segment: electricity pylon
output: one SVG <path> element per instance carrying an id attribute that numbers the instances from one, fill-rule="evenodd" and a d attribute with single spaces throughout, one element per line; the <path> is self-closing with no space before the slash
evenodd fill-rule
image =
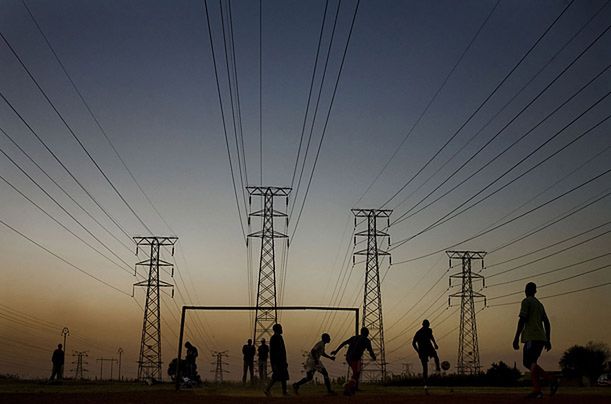
<path id="1" fill-rule="evenodd" d="M 174 252 L 174 246 L 178 237 L 164 237 L 151 236 L 147 237 L 133 237 L 136 244 L 136 256 L 140 247 L 149 247 L 149 259 L 136 263 L 136 271 L 139 266 L 148 267 L 148 279 L 134 284 L 134 287 L 146 287 L 147 291 L 145 305 L 138 366 L 138 380 L 152 379 L 162 381 L 161 361 L 161 336 L 160 313 L 160 288 L 171 287 L 173 296 L 173 285 L 160 279 L 160 268 L 165 267 L 171 268 L 173 278 L 173 264 L 160 259 L 160 251 L 162 247 L 172 247 L 172 256 Z"/>
<path id="2" fill-rule="evenodd" d="M 249 194 L 249 206 L 252 201 L 252 196 L 260 196 L 262 200 L 261 209 L 249 213 L 248 222 L 249 226 L 252 217 L 262 217 L 262 230 L 248 234 L 248 238 L 261 238 L 261 251 L 260 255 L 255 318 L 253 337 L 253 341 L 259 341 L 263 338 L 269 339 L 272 333 L 272 327 L 277 321 L 277 296 L 275 262 L 275 238 L 288 238 L 287 235 L 274 230 L 274 217 L 285 217 L 288 223 L 288 215 L 274 208 L 274 197 L 286 197 L 286 207 L 291 188 L 285 187 L 246 187 Z"/>
<path id="3" fill-rule="evenodd" d="M 83 372 L 87 372 L 88 370 L 84 368 L 84 364 L 85 365 L 89 364 L 82 359 L 88 356 L 86 351 L 75 351 L 72 356 L 77 358 L 71 363 L 77 366 L 73 369 L 74 373 L 74 380 L 80 380 L 84 379 Z"/>
<path id="4" fill-rule="evenodd" d="M 223 358 L 228 357 L 227 351 L 219 352 L 213 352 L 213 356 L 216 360 L 211 364 L 216 366 L 214 371 L 215 375 L 215 383 L 223 383 L 223 376 L 225 373 L 229 373 L 228 371 L 223 369 L 223 366 L 227 366 L 229 363 L 224 362 Z"/>
<path id="5" fill-rule="evenodd" d="M 353 265 L 355 261 L 355 256 L 366 255 L 365 281 L 363 307 L 362 326 L 369 329 L 372 346 L 377 357 L 375 362 L 369 363 L 365 369 L 367 374 L 378 380 L 386 380 L 386 368 L 382 303 L 379 270 L 379 256 L 390 256 L 389 252 L 378 249 L 378 237 L 387 237 L 390 246 L 390 237 L 388 233 L 378 230 L 378 218 L 386 218 L 389 228 L 389 217 L 393 210 L 383 209 L 352 209 L 355 219 L 355 229 L 359 218 L 366 219 L 368 229 L 355 233 L 354 242 L 356 247 L 358 237 L 367 237 L 367 248 L 353 252 Z"/>
<path id="6" fill-rule="evenodd" d="M 460 298 L 460 322 L 459 341 L 457 365 L 457 373 L 461 375 L 468 374 L 475 374 L 479 373 L 481 368 L 480 363 L 476 319 L 475 300 L 483 299 L 485 305 L 486 299 L 484 295 L 473 290 L 473 280 L 481 280 L 485 287 L 485 281 L 483 276 L 472 272 L 472 260 L 481 260 L 481 268 L 484 269 L 484 257 L 487 253 L 483 251 L 446 251 L 449 258 L 449 267 L 452 268 L 452 260 L 461 260 L 462 268 L 460 272 L 450 276 L 449 282 L 449 286 L 452 287 L 452 279 L 460 279 L 461 283 L 461 288 L 460 292 L 449 295 L 447 304 L 451 305 L 451 298 Z"/>

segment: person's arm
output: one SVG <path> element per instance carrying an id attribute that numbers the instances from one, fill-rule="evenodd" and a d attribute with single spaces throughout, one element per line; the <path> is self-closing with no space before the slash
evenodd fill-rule
<path id="1" fill-rule="evenodd" d="M 544 314 L 543 321 L 546 333 L 546 340 L 547 338 L 545 345 L 546 350 L 549 351 L 551 350 L 551 325 L 549 320 L 546 314 Z"/>
<path id="2" fill-rule="evenodd" d="M 439 348 L 437 344 L 433 335 L 431 333 L 431 340 L 433 343 L 435 349 L 437 350 Z"/>
<path id="3" fill-rule="evenodd" d="M 341 349 L 350 342 L 350 339 L 348 339 L 341 343 L 335 350 L 331 352 L 331 355 L 336 355 L 339 350 Z"/>
<path id="4" fill-rule="evenodd" d="M 519 338 L 524 328 L 525 322 L 526 321 L 524 317 L 520 316 L 519 319 L 517 326 L 516 333 L 513 342 L 513 348 L 516 350 L 520 349 L 519 348 Z"/>
<path id="5" fill-rule="evenodd" d="M 367 347 L 366 347 L 370 355 L 371 359 L 375 361 L 376 360 L 376 356 L 372 348 L 371 342 L 369 340 L 367 343 Z"/>
<path id="6" fill-rule="evenodd" d="M 335 360 L 335 356 L 331 356 L 327 354 L 326 353 L 323 349 L 323 351 L 321 355 L 322 356 L 326 358 L 334 361 Z"/>
<path id="7" fill-rule="evenodd" d="M 414 349 L 417 353 L 419 353 L 419 349 L 416 341 L 416 336 L 415 334 L 412 341 L 412 345 Z"/>

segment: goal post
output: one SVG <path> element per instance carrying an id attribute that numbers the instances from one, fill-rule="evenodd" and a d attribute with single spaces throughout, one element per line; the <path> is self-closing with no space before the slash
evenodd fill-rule
<path id="1" fill-rule="evenodd" d="M 184 330 L 187 313 L 189 311 L 253 311 L 257 309 L 257 306 L 182 306 L 182 308 L 178 346 L 176 378 L 175 382 L 176 390 L 180 390 L 180 380 L 181 360 L 184 334 Z M 355 317 L 354 322 L 355 335 L 357 335 L 359 331 L 359 308 L 351 307 L 310 306 L 277 306 L 276 311 L 334 311 L 353 312 Z"/>

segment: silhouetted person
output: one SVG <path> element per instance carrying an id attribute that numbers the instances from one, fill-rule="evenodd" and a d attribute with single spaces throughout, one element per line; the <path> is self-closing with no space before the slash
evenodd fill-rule
<path id="1" fill-rule="evenodd" d="M 365 350 L 369 352 L 371 359 L 375 361 L 376 357 L 371 345 L 371 342 L 368 337 L 369 333 L 368 328 L 364 327 L 360 331 L 360 335 L 356 335 L 341 343 L 335 350 L 331 352 L 331 355 L 335 356 L 339 350 L 348 344 L 348 349 L 346 355 L 346 360 L 352 371 L 351 379 L 346 384 L 344 390 L 344 395 L 352 395 L 357 391 L 361 371 L 362 369 L 362 357 Z"/>
<path id="2" fill-rule="evenodd" d="M 193 346 L 188 340 L 185 344 L 186 352 L 185 362 L 186 362 L 187 376 L 191 379 L 195 379 L 197 365 L 196 364 L 196 360 L 198 356 L 198 352 L 197 348 Z"/>
<path id="3" fill-rule="evenodd" d="M 423 368 L 423 373 L 424 388 L 427 389 L 428 375 L 428 362 L 430 357 L 434 358 L 437 372 L 441 370 L 438 356 L 436 351 L 438 346 L 433 336 L 429 321 L 425 319 L 422 324 L 422 328 L 419 329 L 414 336 L 411 344 L 418 354 Z"/>
<path id="4" fill-rule="evenodd" d="M 331 382 L 326 369 L 320 360 L 321 356 L 335 361 L 335 357 L 330 356 L 325 353 L 325 345 L 329 343 L 331 339 L 328 333 L 324 333 L 321 337 L 321 341 L 315 344 L 309 353 L 305 364 L 306 376 L 296 383 L 293 384 L 293 389 L 296 395 L 300 387 L 300 386 L 312 380 L 315 372 L 317 371 L 323 375 L 326 389 L 329 394 L 335 394 L 331 387 Z"/>
<path id="5" fill-rule="evenodd" d="M 547 351 L 551 350 L 551 325 L 545 311 L 544 307 L 540 301 L 535 298 L 536 290 L 536 284 L 532 282 L 528 282 L 525 288 L 525 293 L 526 297 L 522 300 L 516 332 L 513 343 L 513 349 L 519 350 L 519 337 L 524 344 L 523 351 L 523 365 L 530 370 L 533 387 L 533 390 L 528 397 L 533 398 L 542 398 L 543 394 L 541 390 L 540 379 L 551 381 L 550 390 L 550 395 L 554 395 L 558 388 L 558 383 L 556 379 L 553 379 L 536 363 L 544 347 Z"/>
<path id="6" fill-rule="evenodd" d="M 243 356 L 243 372 L 242 383 L 245 384 L 247 377 L 247 372 L 251 373 L 250 374 L 250 382 L 254 384 L 254 360 L 256 349 L 252 342 L 252 339 L 248 339 L 247 344 L 243 346 L 242 350 Z"/>
<path id="7" fill-rule="evenodd" d="M 261 339 L 261 343 L 257 350 L 258 356 L 258 363 L 259 377 L 262 382 L 267 379 L 267 362 L 269 355 L 269 347 L 266 343 L 266 339 Z"/>
<path id="8" fill-rule="evenodd" d="M 53 351 L 52 358 L 52 364 L 53 364 L 51 377 L 50 377 L 49 381 L 56 380 L 62 380 L 63 376 L 62 372 L 64 364 L 64 352 L 62 349 L 62 344 L 58 344 L 57 349 Z"/>
<path id="9" fill-rule="evenodd" d="M 271 388 L 277 380 L 281 382 L 283 395 L 288 395 L 287 388 L 287 380 L 289 379 L 288 366 L 285 346 L 282 334 L 283 332 L 281 324 L 275 324 L 272 329 L 274 333 L 270 339 L 269 349 L 270 351 L 270 361 L 272 369 L 272 376 L 270 381 L 264 392 L 266 396 L 271 396 Z"/>

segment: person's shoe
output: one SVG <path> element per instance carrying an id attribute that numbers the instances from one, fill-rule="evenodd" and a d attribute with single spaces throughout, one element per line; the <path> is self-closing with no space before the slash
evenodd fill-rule
<path id="1" fill-rule="evenodd" d="M 550 396 L 554 396 L 557 392 L 559 387 L 559 380 L 556 378 L 555 378 L 551 381 L 550 386 Z"/>
<path id="2" fill-rule="evenodd" d="M 525 397 L 528 399 L 542 399 L 543 397 L 543 393 L 541 392 L 532 392 Z"/>
<path id="3" fill-rule="evenodd" d="M 263 391 L 266 397 L 271 397 L 271 392 L 268 390 L 266 389 Z"/>
<path id="4" fill-rule="evenodd" d="M 293 390 L 295 395 L 299 395 L 299 385 L 297 383 L 293 383 L 292 386 Z"/>

